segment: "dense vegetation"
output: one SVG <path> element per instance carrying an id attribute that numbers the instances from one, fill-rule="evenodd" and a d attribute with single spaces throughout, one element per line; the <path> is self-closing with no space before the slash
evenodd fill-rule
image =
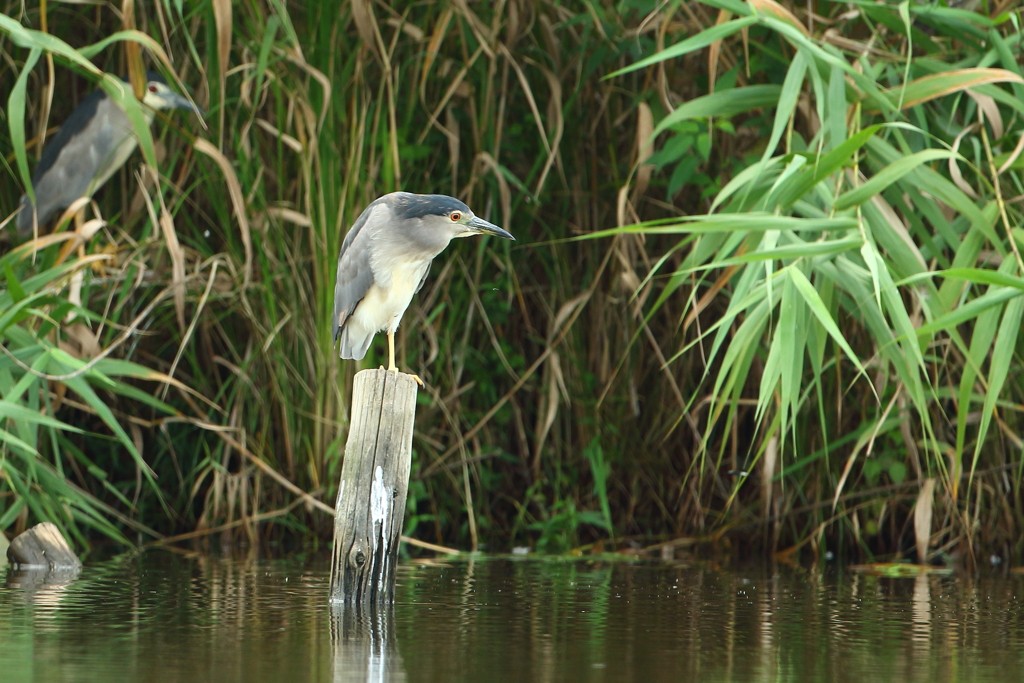
<path id="1" fill-rule="evenodd" d="M 426 379 L 419 408 L 406 532 L 427 541 L 495 551 L 526 544 L 543 551 L 640 546 L 683 537 L 721 543 L 756 540 L 764 550 L 852 551 L 853 556 L 906 555 L 1021 558 L 1019 332 L 1024 309 L 1021 215 L 1024 117 L 1019 14 L 987 3 L 973 10 L 877 2 L 778 4 L 772 0 L 440 3 L 126 2 L 119 6 L 8 3 L 0 20 L 0 91 L 8 93 L 0 149 L 5 162 L 0 211 L 11 214 L 47 135 L 100 80 L 150 67 L 179 77 L 208 116 L 161 116 L 142 148 L 79 218 L 21 246 L 6 228 L 0 305 L 0 530 L 51 518 L 85 544 L 98 532 L 126 543 L 223 531 L 229 539 L 328 537 L 355 362 L 339 362 L 329 344 L 334 265 L 343 232 L 366 203 L 393 189 L 454 194 L 520 240 L 465 240 L 444 253 L 399 331 L 400 364 Z M 363 366 L 377 366 L 387 351 L 379 340 Z"/>

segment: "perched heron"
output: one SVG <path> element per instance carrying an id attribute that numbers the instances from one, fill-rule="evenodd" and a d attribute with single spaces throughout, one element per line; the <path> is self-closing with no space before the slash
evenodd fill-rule
<path id="1" fill-rule="evenodd" d="M 369 204 L 352 226 L 342 244 L 338 262 L 333 321 L 333 337 L 341 358 L 362 360 L 376 332 L 387 331 L 389 355 L 389 370 L 397 372 L 394 348 L 394 334 L 413 296 L 425 282 L 432 260 L 445 249 L 453 238 L 482 234 L 496 235 L 511 240 L 515 239 L 510 233 L 474 215 L 467 205 L 453 197 L 395 192 L 381 197 Z"/>
<path id="2" fill-rule="evenodd" d="M 17 222 L 18 232 L 23 238 L 32 232 L 34 214 L 38 225 L 44 225 L 57 216 L 80 197 L 92 195 L 126 162 L 138 144 L 132 125 L 125 111 L 101 89 L 97 89 L 82 101 L 46 146 L 32 177 L 32 183 L 35 195 L 35 213 L 28 195 L 23 195 Z M 148 72 L 143 111 L 147 123 L 152 123 L 156 110 L 179 108 L 194 109 L 201 117 L 202 113 L 184 97 L 173 92 L 158 74 Z"/>

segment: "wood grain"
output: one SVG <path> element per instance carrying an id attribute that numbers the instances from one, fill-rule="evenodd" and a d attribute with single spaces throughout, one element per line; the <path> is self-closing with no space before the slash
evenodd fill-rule
<path id="1" fill-rule="evenodd" d="M 49 522 L 42 522 L 27 530 L 14 539 L 7 550 L 8 559 L 19 569 L 77 569 L 81 567 L 81 563 L 64 538 L 57 526 Z"/>
<path id="2" fill-rule="evenodd" d="M 382 369 L 365 370 L 355 375 L 350 426 L 335 511 L 335 525 L 330 588 L 330 602 L 392 602 L 395 568 L 408 488 L 417 385 L 412 375 L 390 372 Z"/>

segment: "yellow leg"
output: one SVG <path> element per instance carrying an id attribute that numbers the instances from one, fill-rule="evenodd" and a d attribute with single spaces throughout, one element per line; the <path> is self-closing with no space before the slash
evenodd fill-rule
<path id="1" fill-rule="evenodd" d="M 395 360 L 395 355 L 394 332 L 387 332 L 389 355 L 389 365 L 388 370 L 397 373 L 399 372 Z M 412 374 L 411 376 L 421 387 L 425 386 L 423 381 L 418 375 Z"/>
<path id="2" fill-rule="evenodd" d="M 398 369 L 395 360 L 395 356 L 394 331 L 388 331 L 387 333 L 389 356 L 389 363 L 388 370 L 398 373 Z"/>

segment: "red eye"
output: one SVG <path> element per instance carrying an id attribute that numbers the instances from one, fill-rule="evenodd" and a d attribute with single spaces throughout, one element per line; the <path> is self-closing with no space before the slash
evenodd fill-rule
<path id="1" fill-rule="evenodd" d="M 458 222 L 461 218 L 461 214 L 458 212 L 454 212 L 450 214 L 450 217 L 453 222 Z"/>
<path id="2" fill-rule="evenodd" d="M 157 91 L 157 86 L 153 85 L 149 85 L 148 88 L 149 92 L 154 93 L 158 92 Z"/>

